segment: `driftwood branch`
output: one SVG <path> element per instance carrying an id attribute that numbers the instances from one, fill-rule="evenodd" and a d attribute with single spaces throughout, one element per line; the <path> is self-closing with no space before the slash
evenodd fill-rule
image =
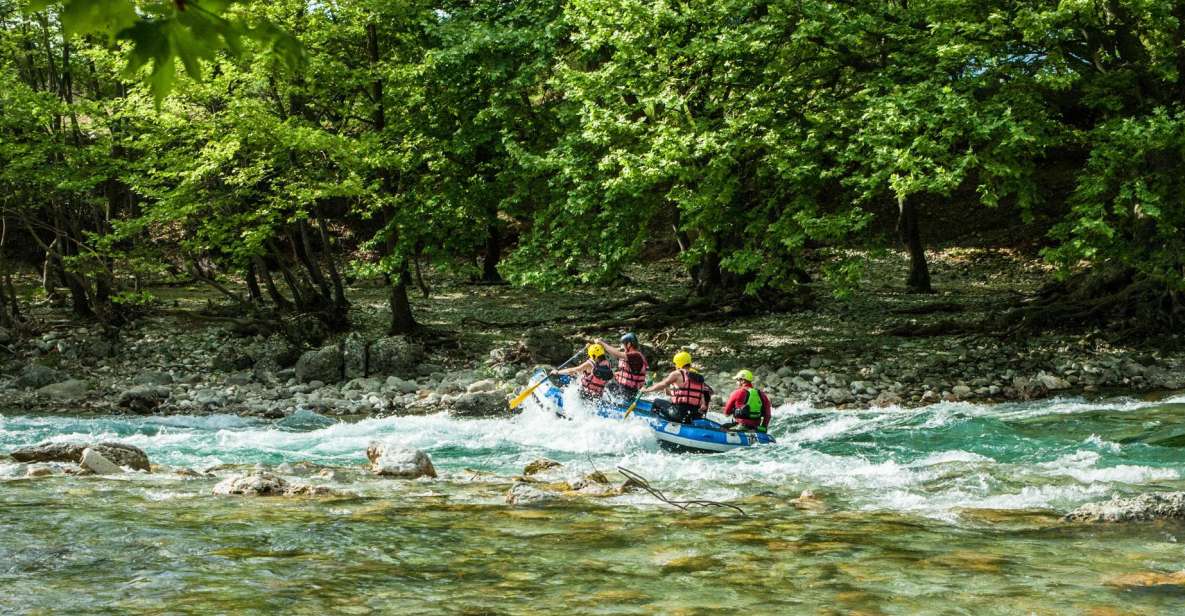
<path id="1" fill-rule="evenodd" d="M 647 479 L 628 469 L 618 465 L 617 469 L 620 473 L 659 500 L 683 511 L 687 511 L 690 506 L 707 506 L 733 509 L 745 517 L 749 517 L 747 513 L 740 507 L 732 504 L 704 499 L 684 500 L 674 500 L 667 497 L 658 490 L 650 485 Z"/>

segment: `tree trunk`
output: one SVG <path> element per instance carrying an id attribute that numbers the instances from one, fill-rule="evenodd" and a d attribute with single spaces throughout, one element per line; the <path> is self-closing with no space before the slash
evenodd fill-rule
<path id="1" fill-rule="evenodd" d="M 324 216 L 318 212 L 318 223 L 321 240 L 326 256 L 327 267 L 333 287 L 334 299 L 334 303 L 337 308 L 344 313 L 348 310 L 348 304 L 344 292 L 344 286 L 339 272 L 336 266 L 332 245 Z"/>
<path id="2" fill-rule="evenodd" d="M 389 331 L 390 335 L 405 335 L 413 333 L 419 327 L 414 318 L 408 297 L 407 289 L 410 285 L 410 276 L 405 263 L 397 275 L 389 276 L 390 291 L 389 302 L 392 314 Z"/>
<path id="3" fill-rule="evenodd" d="M 414 318 L 408 297 L 407 289 L 410 283 L 407 260 L 402 258 L 397 272 L 385 276 L 390 287 L 389 302 L 391 310 L 390 335 L 410 334 L 418 328 Z M 375 132 L 381 134 L 385 128 L 385 106 L 382 79 L 376 78 L 371 82 L 372 114 L 372 122 Z M 367 57 L 372 68 L 377 68 L 381 58 L 376 24 L 372 22 L 366 25 L 367 41 Z M 394 255 L 398 247 L 397 231 L 388 212 L 384 212 L 387 236 L 386 248 L 389 255 Z M 389 170 L 382 168 L 378 170 L 383 192 L 391 192 L 391 179 Z"/>
<path id="4" fill-rule="evenodd" d="M 908 200 L 902 196 L 898 196 L 899 216 L 897 228 L 902 242 L 905 244 L 910 255 L 911 265 L 906 284 L 908 291 L 916 293 L 933 293 L 924 248 L 920 235 L 917 206 L 914 201 Z"/>
<path id="5" fill-rule="evenodd" d="M 319 301 L 325 305 L 330 305 L 332 293 L 328 282 L 322 272 L 314 252 L 310 236 L 308 232 L 308 225 L 302 220 L 297 222 L 300 238 L 299 244 L 293 239 L 294 250 L 307 271 L 312 282 L 320 292 L 321 297 Z"/>
<path id="6" fill-rule="evenodd" d="M 262 294 L 255 271 L 255 266 L 254 262 L 249 262 L 247 266 L 245 278 L 249 293 L 249 302 L 256 305 L 261 305 L 263 302 Z"/>
<path id="7" fill-rule="evenodd" d="M 290 312 L 293 308 L 293 303 L 284 296 L 279 290 L 276 285 L 268 267 L 261 257 L 253 257 L 255 269 L 264 283 L 270 297 L 280 312 Z"/>
<path id="8" fill-rule="evenodd" d="M 483 265 L 482 281 L 490 283 L 499 283 L 504 282 L 497 269 L 497 265 L 501 257 L 502 245 L 501 232 L 495 219 L 487 225 L 487 235 Z"/>
<path id="9" fill-rule="evenodd" d="M 415 281 L 423 297 L 427 300 L 431 295 L 431 290 L 426 283 L 423 276 L 421 260 L 422 260 L 422 247 L 418 247 L 414 259 Z"/>
<path id="10" fill-rule="evenodd" d="M 695 294 L 700 297 L 709 297 L 719 293 L 722 289 L 723 283 L 723 277 L 720 266 L 720 256 L 714 249 L 705 253 L 698 267 L 698 275 L 695 280 Z"/>

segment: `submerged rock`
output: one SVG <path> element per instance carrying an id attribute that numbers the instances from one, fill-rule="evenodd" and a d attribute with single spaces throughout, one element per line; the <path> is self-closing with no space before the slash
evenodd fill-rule
<path id="1" fill-rule="evenodd" d="M 1126 574 L 1117 576 L 1106 581 L 1105 585 L 1122 588 L 1148 588 L 1166 586 L 1178 586 L 1185 587 L 1185 570 L 1167 573 L 1151 571 Z"/>
<path id="2" fill-rule="evenodd" d="M 508 491 L 505 498 L 506 502 L 511 505 L 529 505 L 540 504 L 553 501 L 559 498 L 557 494 L 541 490 L 525 483 L 515 483 Z"/>
<path id="3" fill-rule="evenodd" d="M 58 443 L 44 443 L 15 450 L 9 455 L 18 462 L 58 462 L 79 463 L 85 449 L 91 449 L 106 459 L 117 465 L 137 470 L 150 471 L 149 459 L 145 452 L 138 447 L 120 443 L 105 442 L 96 444 Z"/>
<path id="4" fill-rule="evenodd" d="M 43 464 L 37 464 L 28 466 L 26 472 L 26 477 L 32 478 L 50 476 L 54 474 L 53 467 Z"/>
<path id="5" fill-rule="evenodd" d="M 213 489 L 214 495 L 278 496 L 283 495 L 289 486 L 285 480 L 271 473 L 263 471 L 257 471 L 246 475 L 232 476 L 218 483 Z"/>
<path id="6" fill-rule="evenodd" d="M 1085 504 L 1064 516 L 1063 520 L 1077 522 L 1119 522 L 1146 521 L 1164 519 L 1185 519 L 1185 491 L 1143 494 L 1132 498 L 1113 497 L 1112 500 Z"/>
<path id="7" fill-rule="evenodd" d="M 826 504 L 816 495 L 810 490 L 803 490 L 797 498 L 789 500 L 795 508 L 808 511 L 822 511 L 827 509 Z"/>
<path id="8" fill-rule="evenodd" d="M 120 467 L 93 449 L 88 447 L 82 451 L 80 461 L 80 467 L 99 475 L 115 474 L 119 474 L 123 472 Z"/>
<path id="9" fill-rule="evenodd" d="M 553 468 L 557 468 L 562 466 L 560 462 L 545 458 L 539 458 L 527 464 L 524 468 L 523 474 L 527 476 L 533 475 Z"/>
<path id="10" fill-rule="evenodd" d="M 412 479 L 426 476 L 435 478 L 437 474 L 429 456 L 420 450 L 402 448 L 378 442 L 370 442 L 366 454 L 371 463 L 371 470 L 376 474 L 382 476 Z"/>

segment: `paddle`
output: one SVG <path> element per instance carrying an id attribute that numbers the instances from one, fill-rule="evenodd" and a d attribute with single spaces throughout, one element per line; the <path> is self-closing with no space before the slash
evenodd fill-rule
<path id="1" fill-rule="evenodd" d="M 637 394 L 623 416 L 623 420 L 629 417 L 629 416 L 636 407 L 638 402 L 641 398 L 643 393 L 640 388 Z M 646 386 L 649 386 L 653 380 L 653 374 L 648 372 L 646 379 Z"/>
<path id="2" fill-rule="evenodd" d="M 640 390 L 628 408 L 626 412 L 623 416 L 623 420 L 629 417 L 636 407 L 638 402 L 642 396 L 642 392 Z"/>
<path id="3" fill-rule="evenodd" d="M 519 394 L 509 402 L 510 409 L 514 409 L 521 405 L 530 394 L 537 388 L 548 380 L 548 376 L 545 376 L 544 378 L 533 384 Z M 575 360 L 585 351 L 586 346 L 580 350 L 574 355 L 555 369 L 562 369 Z"/>

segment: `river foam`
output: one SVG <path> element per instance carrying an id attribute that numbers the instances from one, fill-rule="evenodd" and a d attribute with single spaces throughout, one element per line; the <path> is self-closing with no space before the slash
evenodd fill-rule
<path id="1" fill-rule="evenodd" d="M 444 472 L 475 469 L 509 476 L 535 457 L 552 457 L 574 468 L 607 470 L 620 466 L 634 470 L 675 494 L 735 499 L 764 491 L 789 496 L 804 488 L 824 492 L 858 509 L 900 511 L 947 518 L 960 508 L 1063 509 L 1120 489 L 1181 483 L 1185 465 L 1174 449 L 1150 445 L 1122 446 L 1113 431 L 1122 429 L 1126 439 L 1142 425 L 1158 425 L 1166 404 L 1185 402 L 1184 396 L 1157 404 L 1124 399 L 1102 402 L 1060 400 L 991 406 L 949 402 L 919 409 L 889 409 L 840 412 L 811 408 L 800 403 L 777 409 L 773 431 L 780 444 L 717 455 L 678 455 L 659 451 L 644 420 L 610 420 L 582 411 L 565 420 L 530 404 L 509 419 L 457 419 L 444 414 L 375 418 L 345 422 L 307 412 L 275 422 L 227 415 L 198 416 L 73 418 L 44 416 L 0 416 L 0 451 L 47 441 L 122 441 L 143 448 L 157 464 L 203 468 L 224 464 L 276 464 L 302 461 L 334 466 L 362 465 L 367 444 L 374 439 L 427 451 Z"/>

